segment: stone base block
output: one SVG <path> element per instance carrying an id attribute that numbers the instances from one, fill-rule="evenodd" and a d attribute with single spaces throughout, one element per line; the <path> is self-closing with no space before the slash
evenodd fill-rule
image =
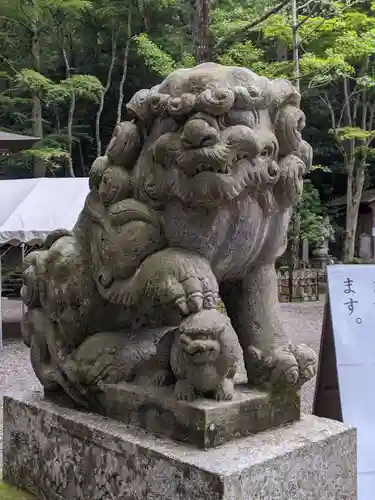
<path id="1" fill-rule="evenodd" d="M 29 491 L 44 500 L 308 500 L 356 500 L 356 431 L 338 422 L 310 416 L 289 425 L 230 442 L 206 451 L 188 445 L 157 437 L 145 431 L 140 431 L 104 417 L 62 407 L 43 399 L 43 395 L 31 393 L 4 398 L 4 479 Z"/>
<path id="2" fill-rule="evenodd" d="M 237 386 L 233 400 L 219 402 L 208 399 L 199 399 L 193 402 L 177 401 L 170 387 L 161 388 L 144 386 L 127 383 L 120 383 L 115 385 L 105 385 L 100 397 L 101 407 L 105 409 L 106 416 L 165 437 L 193 444 L 203 449 L 211 448 L 236 438 L 243 437 L 299 420 L 300 416 L 300 394 L 295 392 L 275 394 L 265 391 L 260 391 L 243 386 Z"/>

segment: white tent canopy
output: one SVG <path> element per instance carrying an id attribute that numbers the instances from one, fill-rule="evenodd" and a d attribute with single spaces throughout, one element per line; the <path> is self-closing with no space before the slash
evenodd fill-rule
<path id="1" fill-rule="evenodd" d="M 89 190 L 88 178 L 33 178 L 35 179 L 0 180 L 0 245 L 7 244 L 17 245 L 21 243 L 34 244 L 43 242 L 49 233 L 57 229 L 72 230 L 82 209 Z"/>

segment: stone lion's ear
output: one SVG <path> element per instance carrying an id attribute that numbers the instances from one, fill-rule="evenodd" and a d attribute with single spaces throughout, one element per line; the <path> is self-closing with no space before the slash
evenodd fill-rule
<path id="1" fill-rule="evenodd" d="M 305 174 L 309 172 L 311 170 L 313 159 L 313 150 L 310 144 L 303 140 L 300 142 L 299 155 L 299 156 L 304 163 L 306 167 L 306 171 Z"/>
<path id="2" fill-rule="evenodd" d="M 150 96 L 154 94 L 157 91 L 158 87 L 154 87 L 151 89 L 143 89 L 135 93 L 131 100 L 127 103 L 126 107 L 129 113 L 135 118 L 142 123 L 147 123 L 152 117 L 150 106 Z"/>
<path id="3" fill-rule="evenodd" d="M 31 266 L 35 266 L 37 262 L 38 253 L 40 252 L 36 251 L 32 251 L 25 257 L 24 262 L 27 265 Z"/>
<path id="4" fill-rule="evenodd" d="M 103 174 L 110 164 L 107 156 L 102 156 L 95 159 L 91 167 L 89 174 L 89 186 L 91 190 L 95 188 L 99 188 Z"/>
<path id="5" fill-rule="evenodd" d="M 121 166 L 128 170 L 132 169 L 141 151 L 142 142 L 138 127 L 133 122 L 123 122 L 116 126 L 113 136 L 107 149 L 107 155 L 110 162 L 114 165 Z"/>
<path id="6" fill-rule="evenodd" d="M 44 247 L 42 247 L 46 250 L 50 249 L 53 244 L 58 240 L 63 237 L 69 236 L 68 237 L 74 236 L 72 232 L 64 229 L 56 229 L 48 235 L 44 243 Z"/>
<path id="7" fill-rule="evenodd" d="M 301 98 L 300 94 L 290 81 L 283 79 L 277 79 L 272 82 L 272 91 L 271 105 L 270 109 L 273 120 L 276 120 L 277 114 L 279 109 L 287 104 L 299 107 L 300 105 Z"/>

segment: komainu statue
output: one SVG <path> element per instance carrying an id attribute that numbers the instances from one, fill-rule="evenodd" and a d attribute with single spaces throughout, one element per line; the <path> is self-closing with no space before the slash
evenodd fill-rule
<path id="1" fill-rule="evenodd" d="M 38 377 L 47 391 L 63 390 L 77 403 L 90 407 L 107 384 L 131 383 L 152 386 L 169 386 L 177 399 L 191 400 L 202 397 L 228 401 L 233 397 L 235 377 L 239 364 L 244 362 L 249 385 L 258 388 L 276 386 L 298 388 L 316 373 L 316 355 L 307 346 L 291 344 L 280 320 L 274 260 L 285 251 L 288 224 L 292 208 L 303 190 L 303 176 L 312 164 L 312 150 L 300 135 L 306 120 L 299 107 L 300 95 L 288 81 L 262 78 L 247 69 L 206 63 L 193 68 L 176 70 L 154 89 L 138 91 L 126 107 L 132 119 L 117 126 L 105 156 L 95 159 L 90 172 L 90 192 L 73 232 L 58 230 L 48 237 L 43 250 L 31 253 L 21 296 L 28 308 L 23 322 L 24 340 L 31 349 L 31 362 Z"/>

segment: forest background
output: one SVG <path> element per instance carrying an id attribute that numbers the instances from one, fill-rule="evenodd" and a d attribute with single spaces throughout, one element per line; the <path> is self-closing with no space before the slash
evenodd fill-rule
<path id="1" fill-rule="evenodd" d="M 307 123 L 304 135 L 314 148 L 314 168 L 306 181 L 303 199 L 295 210 L 297 225 L 293 226 L 298 238 L 307 238 L 312 246 L 321 245 L 323 216 L 330 211 L 330 203 L 336 196 L 347 196 L 343 214 L 335 210 L 333 222 L 337 237 L 342 238 L 343 260 L 353 259 L 359 206 L 363 191 L 375 187 L 375 73 L 375 2 L 348 0 L 90 0 L 0 0 L 0 130 L 29 134 L 43 138 L 31 149 L 19 154 L 0 156 L 0 178 L 17 178 L 51 176 L 86 176 L 94 159 L 103 154 L 116 124 L 126 118 L 125 104 L 138 89 L 152 87 L 175 68 L 192 66 L 205 61 L 244 66 L 269 77 L 288 77 L 300 90 Z"/>

